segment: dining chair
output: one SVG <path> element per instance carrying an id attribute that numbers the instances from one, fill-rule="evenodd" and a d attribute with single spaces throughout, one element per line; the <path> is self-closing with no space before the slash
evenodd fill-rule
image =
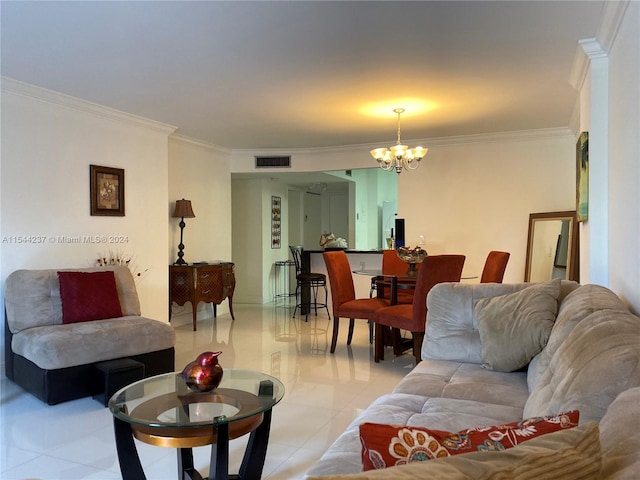
<path id="1" fill-rule="evenodd" d="M 299 308 L 305 315 L 305 320 L 308 320 L 308 314 L 313 307 L 316 317 L 317 315 L 318 307 L 326 309 L 329 317 L 330 315 L 327 304 L 328 291 L 327 290 L 326 275 L 322 273 L 303 272 L 302 267 L 302 258 L 303 246 L 289 246 L 292 255 L 296 270 L 296 304 L 293 314 L 294 319 Z M 325 299 L 324 303 L 318 302 L 318 293 L 321 287 L 324 289 Z M 303 288 L 309 292 L 308 298 L 305 291 L 303 295 Z"/>
<path id="2" fill-rule="evenodd" d="M 374 361 L 378 362 L 384 359 L 385 330 L 392 330 L 394 337 L 399 337 L 399 330 L 411 331 L 413 352 L 417 363 L 421 361 L 421 348 L 424 335 L 427 312 L 426 298 L 431 288 L 438 283 L 449 282 L 459 282 L 466 257 L 462 255 L 430 255 L 425 258 L 419 271 L 415 286 L 415 292 L 412 304 L 397 304 L 382 308 L 376 311 L 373 318 L 375 325 Z M 396 355 L 401 353 L 396 347 L 398 338 L 395 338 L 393 343 Z M 391 292 L 392 299 L 395 294 Z"/>
<path id="3" fill-rule="evenodd" d="M 346 253 L 342 251 L 323 252 L 323 258 L 326 266 L 332 297 L 333 325 L 333 331 L 330 352 L 334 354 L 337 342 L 340 318 L 350 318 L 347 345 L 351 344 L 354 326 L 354 319 L 365 319 L 370 321 L 376 311 L 389 305 L 389 301 L 378 297 L 368 298 L 356 298 L 352 273 Z M 371 322 L 368 328 L 372 329 Z"/>
<path id="4" fill-rule="evenodd" d="M 382 266 L 381 273 L 386 276 L 394 275 L 400 277 L 405 277 L 409 268 L 408 264 L 400 259 L 397 254 L 397 250 L 383 250 Z M 403 290 L 398 293 L 398 303 L 412 303 L 414 291 L 410 290 Z M 370 295 L 371 297 L 376 289 L 376 277 L 372 277 Z M 421 264 L 417 264 L 415 268 L 419 269 Z"/>
<path id="5" fill-rule="evenodd" d="M 490 251 L 485 262 L 485 263 L 481 277 L 480 283 L 502 283 L 507 264 L 511 253 L 498 251 Z"/>

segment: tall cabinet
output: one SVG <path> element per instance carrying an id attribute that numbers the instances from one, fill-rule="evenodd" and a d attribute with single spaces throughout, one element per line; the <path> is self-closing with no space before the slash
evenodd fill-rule
<path id="1" fill-rule="evenodd" d="M 217 306 L 227 298 L 232 319 L 235 320 L 232 303 L 235 286 L 234 263 L 230 262 L 223 262 L 214 264 L 178 265 L 169 265 L 169 321 L 171 321 L 172 306 L 174 302 L 180 306 L 191 301 L 193 313 L 193 330 L 197 331 L 197 306 L 199 302 L 213 303 L 214 319 L 217 315 Z"/>

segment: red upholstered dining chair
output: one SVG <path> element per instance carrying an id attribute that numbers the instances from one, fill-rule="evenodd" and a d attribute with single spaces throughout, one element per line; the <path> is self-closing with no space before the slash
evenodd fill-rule
<path id="1" fill-rule="evenodd" d="M 394 275 L 400 277 L 406 277 L 409 265 L 398 257 L 397 250 L 383 250 L 382 267 L 381 272 L 383 276 L 389 276 Z M 398 292 L 398 303 L 412 303 L 414 290 L 404 289 Z M 376 288 L 376 283 L 377 279 L 375 276 L 372 280 L 371 295 Z M 417 264 L 416 267 L 419 270 L 421 264 Z"/>
<path id="2" fill-rule="evenodd" d="M 354 326 L 354 319 L 361 319 L 372 320 L 375 311 L 389 305 L 389 301 L 381 298 L 364 298 L 356 299 L 352 273 L 346 253 L 342 251 L 323 252 L 323 258 L 326 266 L 332 297 L 333 325 L 333 332 L 330 352 L 334 354 L 336 346 L 339 329 L 340 318 L 350 318 L 347 345 L 351 344 Z"/>
<path id="3" fill-rule="evenodd" d="M 394 275 L 400 277 L 406 277 L 409 266 L 408 264 L 400 259 L 397 254 L 397 250 L 383 250 L 382 273 L 384 275 Z M 413 298 L 415 291 L 410 289 L 404 289 L 397 292 L 397 303 L 402 304 L 410 304 L 413 302 Z M 416 264 L 416 268 L 419 272 L 422 263 Z"/>
<path id="4" fill-rule="evenodd" d="M 480 283 L 502 283 L 503 278 L 510 255 L 508 252 L 494 251 L 490 251 L 487 257 L 481 277 Z"/>
<path id="5" fill-rule="evenodd" d="M 459 282 L 466 257 L 462 255 L 428 255 L 423 262 L 417 277 L 413 304 L 401 304 L 393 305 L 377 310 L 374 315 L 375 329 L 374 361 L 378 362 L 384 359 L 384 327 L 389 327 L 399 335 L 400 328 L 412 332 L 413 351 L 417 364 L 421 359 L 421 350 L 425 329 L 427 311 L 426 298 L 431 288 L 438 283 L 449 282 Z"/>

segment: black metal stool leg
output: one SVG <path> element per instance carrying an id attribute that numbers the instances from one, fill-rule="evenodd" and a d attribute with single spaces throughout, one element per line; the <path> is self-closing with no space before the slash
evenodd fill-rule
<path id="1" fill-rule="evenodd" d="M 328 318 L 331 318 L 330 313 L 328 307 L 328 292 L 327 287 L 325 282 L 324 287 L 325 293 L 325 297 L 324 306 L 327 312 L 328 316 Z"/>

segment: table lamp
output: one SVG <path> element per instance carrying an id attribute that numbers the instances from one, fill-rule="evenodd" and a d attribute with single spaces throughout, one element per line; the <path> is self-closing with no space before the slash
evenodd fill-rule
<path id="1" fill-rule="evenodd" d="M 179 224 L 180 228 L 180 242 L 178 246 L 178 258 L 174 264 L 175 265 L 187 265 L 187 262 L 183 258 L 184 255 L 183 232 L 185 226 L 184 218 L 196 218 L 192 208 L 190 200 L 185 200 L 184 198 L 176 201 L 175 209 L 172 217 L 177 218 L 182 218 Z"/>

